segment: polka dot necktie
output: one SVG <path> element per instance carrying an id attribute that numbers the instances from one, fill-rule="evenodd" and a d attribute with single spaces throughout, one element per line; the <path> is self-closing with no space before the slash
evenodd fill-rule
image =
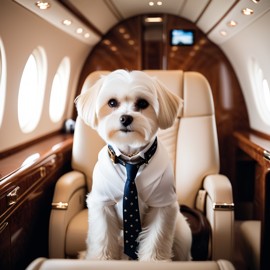
<path id="1" fill-rule="evenodd" d="M 124 253 L 130 257 L 135 260 L 137 259 L 137 253 L 136 255 L 138 245 L 137 238 L 141 230 L 140 214 L 139 212 L 138 197 L 137 190 L 135 182 L 135 178 L 137 173 L 140 166 L 138 164 L 134 164 L 126 163 L 125 165 L 127 174 L 127 178 L 124 189 L 123 208 L 123 218 L 124 240 Z"/>
<path id="2" fill-rule="evenodd" d="M 124 189 L 123 208 L 123 218 L 124 240 L 124 253 L 134 260 L 138 258 L 137 254 L 137 250 L 138 244 L 137 239 L 142 229 L 141 228 L 140 215 L 139 211 L 138 198 L 137 190 L 135 182 L 136 175 L 139 169 L 142 164 L 147 164 L 155 153 L 157 148 L 157 138 L 155 138 L 154 142 L 148 150 L 144 154 L 144 159 L 140 159 L 136 164 L 129 163 L 125 160 L 118 156 L 116 156 L 115 152 L 112 146 L 108 144 L 108 153 L 110 158 L 114 164 L 120 164 L 126 168 L 127 179 L 126 180 Z"/>

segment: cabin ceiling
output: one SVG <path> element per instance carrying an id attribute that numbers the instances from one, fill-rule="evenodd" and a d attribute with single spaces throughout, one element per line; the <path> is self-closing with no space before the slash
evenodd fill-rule
<path id="1" fill-rule="evenodd" d="M 109 29 L 119 22 L 123 20 L 136 15 L 145 14 L 151 16 L 151 14 L 165 13 L 180 16 L 193 22 L 215 43 L 220 44 L 229 39 L 238 32 L 245 28 L 251 23 L 270 9 L 270 0 L 170 0 L 138 0 L 134 1 L 122 0 L 43 0 L 39 1 L 35 0 L 13 0 L 28 9 L 67 33 L 82 41 L 91 45 L 95 45 Z M 46 10 L 41 10 L 36 5 L 37 2 L 48 2 L 51 6 Z M 248 16 L 243 15 L 242 9 L 248 8 L 253 10 L 253 14 Z M 69 26 L 63 24 L 63 20 L 69 20 L 73 23 Z M 231 21 L 236 22 L 236 26 L 228 26 Z M 78 28 L 82 29 L 81 33 L 76 32 Z"/>
<path id="2" fill-rule="evenodd" d="M 92 0 L 90 6 L 89 1 L 83 0 L 70 0 L 61 2 L 69 2 L 78 10 L 97 28 L 103 33 L 106 33 L 115 23 L 133 16 L 143 14 L 154 14 L 165 13 L 183 17 L 193 22 L 198 22 L 198 26 L 201 24 L 204 29 L 201 30 L 207 30 L 217 23 L 220 18 L 225 14 L 236 1 L 237 0 L 211 0 L 213 1 L 205 0 L 167 0 L 159 1 L 139 0 L 135 1 L 119 0 Z M 98 13 L 97 10 L 103 11 Z M 153 2 L 153 5 L 148 4 Z M 206 18 L 213 18 L 210 20 Z"/>

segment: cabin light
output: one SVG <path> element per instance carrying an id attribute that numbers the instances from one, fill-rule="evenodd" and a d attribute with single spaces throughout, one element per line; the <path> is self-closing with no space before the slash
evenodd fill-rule
<path id="1" fill-rule="evenodd" d="M 222 36 L 227 36 L 227 32 L 225 30 L 221 30 L 220 33 Z"/>
<path id="2" fill-rule="evenodd" d="M 62 21 L 63 24 L 67 26 L 69 26 L 73 23 L 71 22 L 73 21 L 66 19 Z"/>
<path id="3" fill-rule="evenodd" d="M 206 39 L 202 38 L 203 39 L 199 40 L 199 44 L 202 45 L 206 44 L 207 40 L 206 42 Z"/>
<path id="4" fill-rule="evenodd" d="M 83 31 L 83 29 L 81 28 L 77 28 L 76 31 L 77 34 L 81 34 Z"/>
<path id="5" fill-rule="evenodd" d="M 238 23 L 236 21 L 232 20 L 230 21 L 226 24 L 230 27 L 234 27 L 237 26 Z"/>
<path id="6" fill-rule="evenodd" d="M 120 26 L 119 31 L 122 35 L 123 34 L 126 32 L 125 28 L 121 27 Z"/>
<path id="7" fill-rule="evenodd" d="M 111 41 L 107 39 L 106 39 L 102 42 L 106 45 L 109 46 L 111 43 Z"/>
<path id="8" fill-rule="evenodd" d="M 130 37 L 131 36 L 127 33 L 123 35 L 124 39 L 129 39 Z"/>
<path id="9" fill-rule="evenodd" d="M 35 4 L 38 8 L 42 10 L 46 10 L 46 9 L 50 8 L 51 4 L 49 2 L 45 1 L 37 1 Z"/>
<path id="10" fill-rule="evenodd" d="M 156 23 L 164 21 L 163 20 L 163 18 L 161 17 L 147 17 L 146 19 L 145 17 L 145 22 L 148 23 Z"/>
<path id="11" fill-rule="evenodd" d="M 246 15 L 249 16 L 247 15 L 252 15 L 254 12 L 255 11 L 249 8 L 245 8 L 242 10 L 242 14 Z"/>
<path id="12" fill-rule="evenodd" d="M 260 0 L 251 0 L 252 2 L 256 4 L 260 2 Z"/>
<path id="13" fill-rule="evenodd" d="M 161 6 L 163 4 L 162 1 L 158 1 L 155 3 L 159 6 Z M 153 6 L 156 4 L 152 1 L 151 0 L 148 4 L 150 5 L 148 6 Z"/>
<path id="14" fill-rule="evenodd" d="M 90 36 L 90 34 L 89 33 L 85 33 L 84 36 L 84 38 L 89 38 Z"/>
<path id="15" fill-rule="evenodd" d="M 118 50 L 116 46 L 111 46 L 111 51 L 116 52 Z"/>

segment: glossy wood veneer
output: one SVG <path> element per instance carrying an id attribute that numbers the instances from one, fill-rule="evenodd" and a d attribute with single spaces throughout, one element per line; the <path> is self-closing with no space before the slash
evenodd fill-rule
<path id="1" fill-rule="evenodd" d="M 71 151 L 73 139 L 72 135 L 58 135 L 33 145 L 10 156 L 0 160 L 0 165 L 2 177 L 0 183 L 0 269 L 24 269 L 34 258 L 48 256 L 48 229 L 52 198 L 56 181 L 63 174 L 71 169 Z M 39 152 L 39 158 L 22 166 L 21 165 L 26 158 Z M 9 194 L 17 188 L 19 188 L 17 194 L 14 198 L 14 203 L 10 205 Z"/>
<path id="2" fill-rule="evenodd" d="M 240 149 L 254 162 L 255 172 L 253 179 L 254 182 L 253 191 L 254 192 L 252 200 L 253 208 L 253 214 L 251 218 L 254 219 L 261 220 L 261 262 L 260 269 L 264 270 L 269 269 L 270 263 L 270 259 L 268 254 L 270 246 L 270 234 L 269 230 L 270 222 L 270 211 L 269 213 L 270 205 L 270 140 L 265 136 L 261 136 L 257 133 L 246 131 L 248 132 L 235 132 L 234 135 L 236 147 Z M 237 157 L 236 161 L 240 163 L 243 159 L 245 163 L 248 158 L 242 155 Z M 241 192 L 241 188 L 246 184 L 242 181 L 242 186 L 236 188 Z M 250 166 L 249 162 L 246 166 Z M 245 168 L 241 169 L 245 171 Z"/>

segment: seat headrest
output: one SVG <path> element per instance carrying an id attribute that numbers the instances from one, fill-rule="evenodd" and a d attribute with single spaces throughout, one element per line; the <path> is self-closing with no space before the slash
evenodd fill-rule
<path id="1" fill-rule="evenodd" d="M 183 96 L 184 102 L 183 112 L 183 116 L 186 117 L 205 116 L 214 114 L 214 104 L 211 89 L 209 84 L 205 77 L 201 74 L 197 72 L 184 72 Z"/>
<path id="2" fill-rule="evenodd" d="M 174 93 L 182 98 L 184 102 L 183 110 L 179 112 L 179 117 L 191 117 L 213 115 L 214 113 L 214 106 L 212 94 L 210 86 L 206 78 L 201 74 L 197 72 L 184 72 L 180 70 L 144 70 L 145 73 L 160 80 L 165 86 Z M 96 71 L 89 74 L 84 83 L 81 92 L 85 91 L 89 88 L 103 75 L 110 73 L 110 71 L 101 70 L 103 71 Z"/>
<path id="3" fill-rule="evenodd" d="M 86 78 L 82 87 L 81 93 L 85 92 L 87 90 L 92 86 L 93 86 L 98 79 L 100 79 L 101 76 L 110 73 L 110 71 L 102 70 L 100 71 L 95 71 L 89 74 Z"/>

